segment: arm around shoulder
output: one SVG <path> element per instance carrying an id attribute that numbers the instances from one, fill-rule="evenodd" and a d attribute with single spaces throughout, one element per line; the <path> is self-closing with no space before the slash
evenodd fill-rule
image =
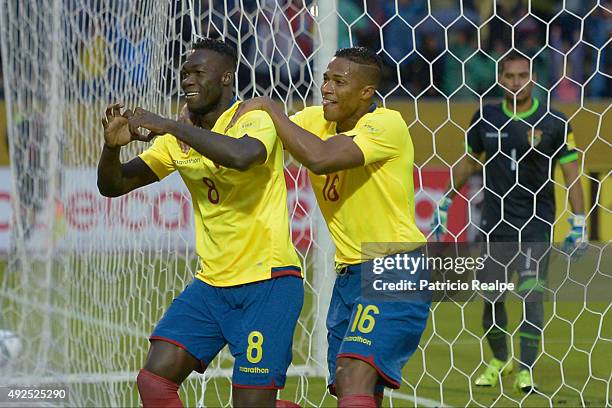
<path id="1" fill-rule="evenodd" d="M 237 140 L 237 144 L 233 150 L 230 158 L 229 167 L 241 171 L 245 171 L 255 165 L 261 164 L 265 162 L 267 157 L 267 150 L 263 143 L 257 139 L 246 135 L 236 140 Z"/>
<path id="2" fill-rule="evenodd" d="M 340 134 L 330 138 L 323 142 L 322 148 L 319 155 L 312 156 L 309 163 L 304 163 L 309 170 L 316 174 L 320 175 L 333 173 L 339 171 L 362 166 L 365 164 L 365 159 L 362 151 L 352 138 L 342 134 Z"/>

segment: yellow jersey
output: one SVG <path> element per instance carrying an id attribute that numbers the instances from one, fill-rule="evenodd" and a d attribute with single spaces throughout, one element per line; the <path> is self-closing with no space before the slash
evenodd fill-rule
<path id="1" fill-rule="evenodd" d="M 171 133 L 157 137 L 152 146 L 139 156 L 161 180 L 177 169 L 191 194 L 194 212 L 196 247 L 201 266 L 195 277 L 213 286 L 226 287 L 260 281 L 284 275 L 302 276 L 299 259 L 291 241 L 287 204 L 287 196 L 283 163 L 283 148 L 270 117 L 264 111 L 253 111 L 245 115 L 225 134 L 229 137 L 238 138 L 246 134 L 261 141 L 266 149 L 266 161 L 243 172 L 219 166 L 192 149 L 186 153 L 182 150 L 178 140 Z M 211 131 L 222 133 L 241 102 L 236 102 L 219 117 Z"/>
<path id="2" fill-rule="evenodd" d="M 336 263 L 341 265 L 362 263 L 375 257 L 411 250 L 421 246 L 427 240 L 416 226 L 413 175 L 414 150 L 407 125 L 398 111 L 379 107 L 363 116 L 352 130 L 342 133 L 352 138 L 364 155 L 365 162 L 362 166 L 325 175 L 319 175 L 309 172 L 312 187 L 336 248 Z M 293 122 L 324 140 L 337 134 L 336 123 L 325 120 L 322 106 L 307 107 L 291 117 Z"/>

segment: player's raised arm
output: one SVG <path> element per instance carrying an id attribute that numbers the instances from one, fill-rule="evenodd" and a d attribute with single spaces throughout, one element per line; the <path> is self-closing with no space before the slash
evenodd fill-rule
<path id="1" fill-rule="evenodd" d="M 363 154 L 352 138 L 342 134 L 334 136 L 324 141 L 318 137 L 294 123 L 276 103 L 270 97 L 258 97 L 242 102 L 229 124 L 228 128 L 234 125 L 240 117 L 248 112 L 256 110 L 262 110 L 268 113 L 274 123 L 277 133 L 281 139 L 285 148 L 292 156 L 315 174 L 326 174 L 363 165 L 365 160 Z"/>
<path id="2" fill-rule="evenodd" d="M 154 172 L 138 157 L 126 163 L 120 163 L 120 148 L 134 140 L 149 141 L 151 138 L 132 135 L 128 128 L 128 118 L 132 115 L 128 109 L 121 114 L 122 104 L 116 103 L 108 106 L 105 112 L 105 116 L 102 120 L 105 142 L 98 165 L 98 178 L 97 183 L 100 193 L 105 196 L 112 197 L 120 196 L 140 187 L 159 181 Z"/>
<path id="3" fill-rule="evenodd" d="M 133 116 L 129 118 L 129 125 L 131 133 L 137 137 L 142 137 L 139 128 L 144 128 L 150 130 L 147 136 L 151 135 L 169 133 L 215 163 L 228 168 L 244 171 L 255 165 L 263 163 L 267 157 L 265 145 L 258 139 L 245 135 L 240 138 L 232 138 L 210 130 L 192 125 L 183 121 L 177 121 L 165 118 L 141 108 L 136 108 Z"/>
<path id="4" fill-rule="evenodd" d="M 327 174 L 362 166 L 397 156 L 403 142 L 397 139 L 404 133 L 400 128 L 396 129 L 397 123 L 380 123 L 381 117 L 364 117 L 376 109 L 373 99 L 380 81 L 382 69 L 382 62 L 376 54 L 365 52 L 357 47 L 338 51 L 327 67 L 321 87 L 323 117 L 331 126 L 333 122 L 336 135 L 323 139 L 306 130 L 309 124 L 301 122 L 300 117 L 303 111 L 293 116 L 296 123 L 285 115 L 284 111 L 269 98 L 258 98 L 246 102 L 241 112 L 236 113 L 234 120 L 241 114 L 249 110 L 261 109 L 267 112 L 272 119 L 285 148 L 301 163 L 315 174 Z"/>

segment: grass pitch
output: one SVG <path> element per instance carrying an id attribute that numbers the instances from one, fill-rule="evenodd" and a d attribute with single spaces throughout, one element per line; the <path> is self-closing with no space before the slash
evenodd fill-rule
<path id="1" fill-rule="evenodd" d="M 24 355 L 19 364 L 11 368 L 12 376 L 44 378 L 58 372 L 66 373 L 71 382 L 71 404 L 85 406 L 107 405 L 120 406 L 138 406 L 139 401 L 132 375 L 142 366 L 148 348 L 146 337 L 173 297 L 180 292 L 193 273 L 193 264 L 176 260 L 176 254 L 135 253 L 128 256 L 95 256 L 58 258 L 51 269 L 37 264 L 7 266 L 0 261 L 2 324 L 26 337 Z M 526 397 L 512 390 L 513 374 L 495 388 L 483 389 L 471 385 L 491 354 L 481 329 L 482 303 L 435 303 L 419 349 L 404 368 L 402 388 L 385 398 L 384 405 L 395 407 L 420 406 L 549 406 L 562 407 L 611 405 L 612 351 L 612 318 L 610 301 L 595 300 L 586 302 L 573 301 L 545 302 L 546 319 L 541 352 L 534 370 L 540 393 Z M 188 406 L 230 407 L 230 379 L 195 376 L 181 387 L 181 397 Z M 325 392 L 325 378 L 290 377 L 280 397 L 298 402 L 302 406 L 335 406 L 335 400 Z M 313 291 L 307 288 L 305 305 L 295 337 L 294 364 L 303 364 L 309 357 L 309 337 L 317 317 L 313 311 Z M 522 302 L 507 302 L 510 332 L 517 332 L 521 317 Z M 230 369 L 232 361 L 225 350 L 213 367 Z M 511 355 L 518 357 L 519 343 L 517 335 L 510 346 Z M 118 374 L 113 380 L 105 377 L 109 372 Z M 96 376 L 107 379 L 96 384 Z"/>

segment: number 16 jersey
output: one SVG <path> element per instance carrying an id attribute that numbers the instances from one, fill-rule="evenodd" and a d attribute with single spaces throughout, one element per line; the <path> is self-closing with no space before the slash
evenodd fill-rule
<path id="1" fill-rule="evenodd" d="M 241 138 L 244 134 L 257 139 L 264 144 L 266 151 L 266 161 L 243 172 L 217 165 L 194 150 L 184 151 L 176 138 L 171 133 L 158 137 L 150 148 L 139 156 L 153 171 L 160 180 L 175 171 L 179 172 L 191 194 L 194 213 L 196 248 L 202 266 L 195 276 L 213 286 L 225 287 L 260 281 L 286 275 L 302 276 L 299 260 L 291 241 L 287 207 L 287 197 L 283 163 L 283 150 L 270 117 L 264 111 L 253 111 L 242 116 L 236 124 L 225 133 L 228 137 Z M 211 131 L 222 133 L 241 102 L 236 102 L 219 117 Z"/>
<path id="2" fill-rule="evenodd" d="M 358 264 L 378 256 L 403 252 L 421 246 L 426 240 L 417 227 L 415 220 L 415 204 L 413 178 L 414 151 L 408 128 L 399 112 L 374 106 L 372 111 L 363 116 L 352 130 L 341 133 L 352 138 L 364 155 L 365 161 L 363 166 L 324 175 L 309 174 L 318 203 L 336 247 L 336 263 L 340 265 Z M 324 140 L 337 134 L 336 123 L 325 120 L 322 106 L 307 107 L 291 117 L 293 122 Z M 386 245 L 389 243 L 402 243 L 398 252 L 398 245 Z"/>

